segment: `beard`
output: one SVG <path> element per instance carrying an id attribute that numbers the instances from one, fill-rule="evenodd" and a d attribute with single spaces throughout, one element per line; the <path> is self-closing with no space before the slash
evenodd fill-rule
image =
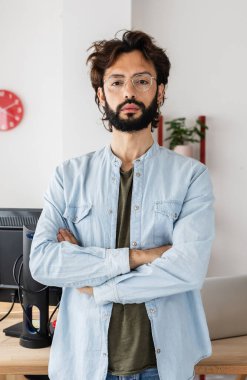
<path id="1" fill-rule="evenodd" d="M 134 99 L 128 99 L 122 103 L 117 106 L 116 111 L 112 110 L 109 105 L 105 99 L 105 106 L 104 108 L 106 116 L 104 120 L 108 120 L 110 124 L 120 131 L 124 132 L 128 132 L 139 131 L 144 129 L 148 127 L 151 122 L 157 117 L 158 113 L 157 108 L 158 108 L 157 103 L 158 94 L 157 91 L 150 105 L 147 107 L 141 102 Z M 142 113 L 139 117 L 135 118 L 135 113 L 130 112 L 126 114 L 127 118 L 128 119 L 124 119 L 120 117 L 120 112 L 123 106 L 127 104 L 133 104 L 137 105 L 140 109 Z"/>

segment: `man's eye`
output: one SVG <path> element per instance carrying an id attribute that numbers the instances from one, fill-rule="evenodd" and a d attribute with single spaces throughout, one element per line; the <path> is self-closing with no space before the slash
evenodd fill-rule
<path id="1" fill-rule="evenodd" d="M 123 81 L 115 81 L 111 83 L 111 86 L 122 86 L 123 85 Z"/>
<path id="2" fill-rule="evenodd" d="M 149 82 L 143 79 L 141 79 L 137 81 L 137 84 L 143 85 L 147 85 Z"/>

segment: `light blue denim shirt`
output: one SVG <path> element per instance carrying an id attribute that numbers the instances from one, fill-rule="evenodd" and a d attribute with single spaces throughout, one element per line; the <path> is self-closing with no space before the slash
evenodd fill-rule
<path id="1" fill-rule="evenodd" d="M 194 375 L 194 365 L 203 358 L 211 355 L 211 345 L 200 293 L 207 271 L 214 231 L 214 219 L 212 187 L 207 167 L 196 160 L 178 155 L 154 142 L 147 152 L 133 162 L 134 168 L 130 228 L 130 247 L 115 249 L 121 160 L 113 154 L 110 146 L 66 161 L 57 167 L 46 193 L 43 211 L 38 223 L 32 245 L 30 260 L 30 268 L 34 279 L 45 285 L 63 287 L 63 292 L 49 362 L 49 375 L 51 380 L 105 380 L 108 368 L 107 336 L 113 303 L 145 303 L 152 330 L 160 380 L 183 380 L 192 379 Z M 129 248 L 146 249 L 172 243 L 172 248 L 151 263 L 142 265 L 135 270 L 129 270 Z M 79 245 L 57 241 L 58 228 L 69 228 L 79 242 Z M 76 289 L 85 286 L 93 286 L 93 296 L 81 293 Z"/>

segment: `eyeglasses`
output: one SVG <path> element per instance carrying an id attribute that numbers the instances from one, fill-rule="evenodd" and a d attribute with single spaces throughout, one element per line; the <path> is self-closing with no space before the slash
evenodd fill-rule
<path id="1" fill-rule="evenodd" d="M 114 76 L 115 75 L 111 76 L 104 81 L 109 91 L 114 92 L 116 93 L 121 91 L 125 86 L 128 80 L 130 79 L 134 88 L 138 91 L 140 92 L 144 92 L 148 91 L 151 87 L 153 82 L 153 80 L 157 80 L 156 78 L 147 73 L 142 73 L 144 74 L 137 74 L 132 77 L 127 79 L 123 77 L 118 75 Z"/>

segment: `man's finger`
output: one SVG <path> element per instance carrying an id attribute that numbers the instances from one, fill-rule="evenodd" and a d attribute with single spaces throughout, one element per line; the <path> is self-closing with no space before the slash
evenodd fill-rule
<path id="1" fill-rule="evenodd" d="M 71 236 L 72 235 L 73 236 L 71 232 L 67 229 L 64 229 L 60 228 L 59 230 L 59 234 L 60 233 L 65 236 Z"/>
<path id="2" fill-rule="evenodd" d="M 57 235 L 57 240 L 60 242 L 64 240 L 61 234 L 59 232 Z"/>
<path id="3" fill-rule="evenodd" d="M 60 229 L 59 232 L 61 235 L 63 239 L 64 240 L 70 242 L 71 240 L 71 238 L 67 231 L 67 230 Z"/>
<path id="4" fill-rule="evenodd" d="M 94 295 L 93 294 L 93 288 L 91 287 L 84 287 L 80 288 L 77 288 L 77 289 L 80 293 L 84 293 L 90 296 Z"/>
<path id="5" fill-rule="evenodd" d="M 78 243 L 74 236 L 69 230 L 65 229 L 59 229 L 59 232 L 65 241 L 67 241 L 73 244 L 78 244 Z"/>

